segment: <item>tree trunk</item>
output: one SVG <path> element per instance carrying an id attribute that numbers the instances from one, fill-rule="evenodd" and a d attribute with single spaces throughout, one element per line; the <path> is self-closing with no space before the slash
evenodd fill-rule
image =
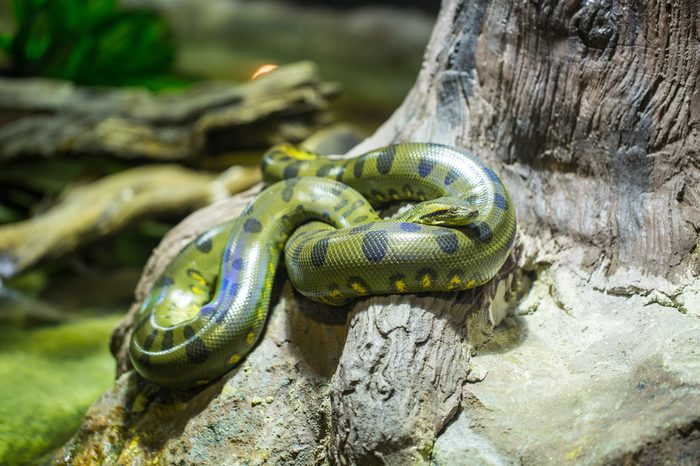
<path id="1" fill-rule="evenodd" d="M 353 152 L 411 139 L 469 147 L 499 172 L 517 204 L 519 236 L 513 256 L 497 279 L 475 291 L 426 297 L 375 297 L 354 305 L 344 321 L 342 313 L 309 302 L 284 285 L 262 341 L 243 364 L 214 385 L 196 392 L 170 393 L 146 385 L 129 369 L 125 350 L 135 309 L 159 271 L 185 242 L 213 224 L 238 213 L 249 196 L 237 198 L 194 214 L 164 240 L 145 270 L 134 306 L 112 339 L 121 374 L 114 388 L 92 407 L 78 433 L 63 450 L 61 459 L 78 462 L 92 459 L 190 464 L 239 461 L 244 463 L 437 464 L 700 463 L 700 285 L 698 156 L 700 120 L 700 19 L 697 0 L 673 0 L 657 4 L 628 1 L 570 1 L 444 0 L 416 85 L 392 119 Z"/>

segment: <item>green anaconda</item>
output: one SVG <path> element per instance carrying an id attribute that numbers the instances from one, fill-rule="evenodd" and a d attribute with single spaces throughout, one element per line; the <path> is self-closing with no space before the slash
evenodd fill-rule
<path id="1" fill-rule="evenodd" d="M 145 378 L 164 387 L 184 388 L 209 382 L 234 367 L 259 339 L 267 316 L 274 279 L 282 254 L 293 287 L 310 298 L 330 305 L 341 305 L 359 297 L 381 294 L 461 290 L 481 285 L 491 279 L 505 262 L 513 243 L 516 229 L 515 213 L 509 194 L 495 172 L 465 150 L 431 143 L 405 143 L 378 149 L 353 158 L 332 158 L 313 154 L 289 145 L 276 146 L 263 156 L 262 169 L 268 187 L 249 204 L 238 219 L 205 232 L 178 254 L 154 285 L 140 309 L 131 340 L 130 355 L 135 368 Z M 395 217 L 383 221 L 372 207 L 395 201 L 419 201 Z"/>

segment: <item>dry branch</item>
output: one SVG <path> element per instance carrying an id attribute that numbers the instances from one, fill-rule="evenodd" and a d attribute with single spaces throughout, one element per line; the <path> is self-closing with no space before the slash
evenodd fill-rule
<path id="1" fill-rule="evenodd" d="M 200 172 L 183 168 L 177 165 L 147 165 L 124 171 L 71 190 L 52 208 L 28 220 L 0 227 L 0 278 L 7 278 L 26 269 L 44 258 L 62 256 L 96 239 L 119 232 L 142 218 L 189 212 L 249 188 L 260 180 L 259 169 L 252 167 L 233 167 L 219 175 Z"/>
<path id="2" fill-rule="evenodd" d="M 99 89 L 79 87 L 67 82 L 44 79 L 0 79 L 0 162 L 23 156 L 37 156 L 52 157 L 65 154 L 104 155 L 125 158 L 146 158 L 161 161 L 179 160 L 203 154 L 216 154 L 235 149 L 265 148 L 283 141 L 300 141 L 330 120 L 327 111 L 328 100 L 337 93 L 337 85 L 321 82 L 315 65 L 307 61 L 279 68 L 274 72 L 240 85 L 222 82 L 204 82 L 182 92 L 167 92 L 155 95 L 142 89 Z"/>

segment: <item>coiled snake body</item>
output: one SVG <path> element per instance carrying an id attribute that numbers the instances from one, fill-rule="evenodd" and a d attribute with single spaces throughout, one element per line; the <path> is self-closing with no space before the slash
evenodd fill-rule
<path id="1" fill-rule="evenodd" d="M 178 254 L 155 284 L 142 305 L 131 339 L 130 356 L 137 371 L 148 380 L 166 387 L 184 388 L 212 381 L 236 365 L 258 340 L 267 317 L 273 280 L 283 253 L 291 282 L 298 291 L 312 299 L 337 306 L 364 295 L 460 290 L 480 285 L 491 279 L 505 262 L 513 243 L 516 225 L 511 198 L 497 175 L 477 158 L 463 150 L 431 143 L 404 143 L 379 149 L 350 159 L 334 159 L 313 154 L 288 145 L 278 146 L 265 153 L 262 166 L 265 179 L 270 185 L 245 210 L 238 219 L 205 232 Z M 405 212 L 383 221 L 372 207 L 393 201 L 420 201 Z"/>

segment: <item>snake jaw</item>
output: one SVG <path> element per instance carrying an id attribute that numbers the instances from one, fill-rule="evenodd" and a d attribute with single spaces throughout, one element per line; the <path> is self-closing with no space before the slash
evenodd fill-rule
<path id="1" fill-rule="evenodd" d="M 471 203 L 464 199 L 452 197 L 444 197 L 430 201 L 426 201 L 418 204 L 398 217 L 404 221 L 428 225 L 458 227 L 469 225 L 475 220 L 479 213 L 478 209 L 474 207 Z"/>
<path id="2" fill-rule="evenodd" d="M 456 227 L 469 225 L 478 215 L 478 210 L 472 207 L 452 206 L 435 209 L 421 215 L 415 219 L 416 223 L 439 226 L 451 226 Z"/>

